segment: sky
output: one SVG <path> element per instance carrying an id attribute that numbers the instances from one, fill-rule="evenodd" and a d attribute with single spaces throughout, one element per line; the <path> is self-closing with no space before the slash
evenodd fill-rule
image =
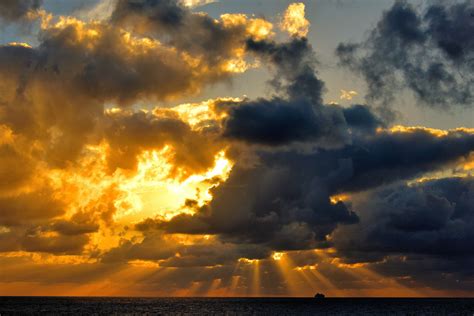
<path id="1" fill-rule="evenodd" d="M 6 0 L 0 2 L 0 295 L 157 296 L 312 296 L 318 291 L 330 296 L 385 297 L 474 296 L 474 7 L 471 1 L 405 1 L 345 0 L 325 1 L 241 0 Z"/>

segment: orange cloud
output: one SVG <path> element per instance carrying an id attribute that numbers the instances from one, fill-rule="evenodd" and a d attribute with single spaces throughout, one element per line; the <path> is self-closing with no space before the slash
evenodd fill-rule
<path id="1" fill-rule="evenodd" d="M 305 17 L 305 5 L 302 3 L 294 3 L 290 4 L 284 14 L 283 20 L 281 24 L 281 28 L 292 36 L 306 37 L 309 31 L 310 23 Z"/>

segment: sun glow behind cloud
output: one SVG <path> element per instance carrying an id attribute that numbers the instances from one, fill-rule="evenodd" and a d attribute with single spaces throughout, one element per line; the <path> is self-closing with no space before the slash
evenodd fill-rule
<path id="1" fill-rule="evenodd" d="M 161 151 L 148 151 L 143 153 L 139 159 L 137 171 L 135 176 L 127 180 L 119 185 L 119 190 L 121 190 L 126 194 L 125 198 L 116 202 L 119 205 L 130 205 L 130 208 L 124 208 L 115 214 L 115 219 L 119 221 L 139 220 L 148 216 L 154 216 L 168 220 L 177 215 L 183 213 L 193 213 L 193 211 L 183 207 L 186 200 L 196 200 L 198 206 L 201 206 L 213 198 L 209 191 L 213 187 L 226 180 L 232 168 L 232 164 L 225 156 L 225 152 L 221 151 L 216 155 L 214 167 L 203 174 L 193 174 L 181 181 L 177 178 L 170 177 L 171 165 L 167 162 L 166 156 L 173 152 L 167 145 Z"/>
<path id="2" fill-rule="evenodd" d="M 209 170 L 201 174 L 193 174 L 181 180 L 180 176 L 173 176 L 171 172 L 172 166 L 168 160 L 173 153 L 172 147 L 166 146 L 160 150 L 144 151 L 138 158 L 138 166 L 135 172 L 119 170 L 110 175 L 106 174 L 106 146 L 88 147 L 89 157 L 83 161 L 82 172 L 66 172 L 57 170 L 49 173 L 49 177 L 56 186 L 63 188 L 62 193 L 69 203 L 71 214 L 78 210 L 102 199 L 109 200 L 115 205 L 114 221 L 128 223 L 138 221 L 149 216 L 155 216 L 167 219 L 179 214 L 193 211 L 184 207 L 186 200 L 196 200 L 198 207 L 212 199 L 209 190 L 226 180 L 232 168 L 232 163 L 225 157 L 225 151 L 220 151 L 215 157 L 214 166 Z M 109 193 L 109 197 L 103 197 Z"/>

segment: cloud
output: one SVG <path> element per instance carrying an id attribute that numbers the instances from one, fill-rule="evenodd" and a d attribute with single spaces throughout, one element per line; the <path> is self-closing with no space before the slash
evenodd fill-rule
<path id="1" fill-rule="evenodd" d="M 97 232 L 100 226 L 96 223 L 89 221 L 83 219 L 81 222 L 75 221 L 71 221 L 61 220 L 54 222 L 52 226 L 52 230 L 64 235 L 70 236 L 79 235 Z M 74 217 L 79 217 L 77 213 Z"/>
<path id="2" fill-rule="evenodd" d="M 387 10 L 364 42 L 358 43 L 341 43 L 336 51 L 342 65 L 347 67 L 363 77 L 368 85 L 368 99 L 373 100 L 380 100 L 388 104 L 396 95 L 399 90 L 404 88 L 410 90 L 421 103 L 432 107 L 448 109 L 453 106 L 470 106 L 473 102 L 473 89 L 474 84 L 472 56 L 474 42 L 471 35 L 474 31 L 472 16 L 474 8 L 469 1 L 428 5 L 422 13 L 406 1 L 396 1 L 391 8 Z"/>
<path id="3" fill-rule="evenodd" d="M 241 14 L 225 14 L 218 20 L 212 18 L 206 14 L 194 13 L 177 1 L 169 0 L 150 1 L 146 0 L 135 1 L 127 0 L 120 0 L 117 5 L 112 15 L 112 23 L 133 30 L 136 34 L 150 35 L 179 50 L 195 56 L 202 56 L 211 70 L 226 60 L 237 58 L 236 54 L 242 53 L 243 45 L 248 38 L 261 37 L 262 33 L 270 35 L 271 24 L 261 19 L 250 19 Z"/>
<path id="4" fill-rule="evenodd" d="M 105 124 L 105 138 L 110 147 L 108 155 L 109 166 L 113 171 L 117 168 L 132 169 L 136 168 L 137 158 L 142 151 L 171 146 L 174 152 L 171 160 L 172 166 L 180 169 L 182 176 L 202 172 L 212 167 L 216 155 L 224 146 L 219 140 L 215 131 L 211 130 L 193 130 L 187 123 L 176 117 L 168 117 L 164 115 L 139 112 L 116 111 L 108 113 Z M 177 175 L 178 170 L 173 170 L 173 174 Z"/>
<path id="5" fill-rule="evenodd" d="M 165 46 L 155 39 L 136 37 L 122 29 L 103 22 L 84 22 L 71 18 L 60 17 L 58 22 L 49 24 L 42 31 L 41 42 L 38 47 L 7 45 L 0 47 L 0 71 L 2 75 L 0 86 L 4 92 L 0 100 L 0 111 L 2 122 L 15 133 L 19 133 L 44 144 L 43 148 L 50 163 L 57 165 L 62 165 L 77 158 L 86 143 L 93 143 L 101 139 L 101 126 L 111 119 L 104 116 L 104 104 L 112 102 L 124 107 L 142 100 L 161 101 L 196 93 L 205 85 L 228 78 L 234 70 L 228 70 L 228 62 L 238 54 L 233 51 L 221 56 L 210 65 L 206 55 L 191 56 L 189 52 L 178 51 L 171 46 Z M 226 30 L 224 26 L 219 26 L 225 34 Z M 49 91 L 57 91 L 52 97 Z M 214 22 L 209 27 L 213 30 Z"/>
<path id="6" fill-rule="evenodd" d="M 3 180 L 0 184 L 0 191 L 14 192 L 30 181 L 36 168 L 35 163 L 31 156 L 31 154 L 27 149 L 25 142 L 12 135 L 11 131 L 3 125 L 0 129 L 0 171 Z"/>
<path id="7" fill-rule="evenodd" d="M 29 193 L 22 193 L 18 195 L 11 196 L 7 196 L 0 198 L 1 211 L 0 216 L 0 221 L 1 225 L 10 226 L 14 226 L 24 224 L 34 223 L 39 220 L 47 220 L 63 214 L 64 210 L 64 206 L 62 202 L 52 197 L 51 198 L 52 192 L 51 188 L 45 188 L 45 189 Z"/>
<path id="8" fill-rule="evenodd" d="M 329 107 L 322 104 L 322 95 L 324 88 L 324 83 L 316 75 L 314 53 L 306 38 L 293 38 L 285 43 L 279 43 L 263 40 L 259 41 L 251 40 L 247 41 L 247 50 L 267 61 L 275 71 L 275 77 L 269 83 L 279 95 L 269 99 L 262 98 L 252 101 L 244 101 L 237 105 L 232 105 L 227 107 L 228 118 L 224 121 L 224 136 L 229 138 L 251 143 L 273 146 L 289 144 L 295 142 L 318 142 L 320 146 L 336 146 L 344 143 L 347 139 L 344 117 L 342 111 L 336 107 Z"/>
<path id="9" fill-rule="evenodd" d="M 221 238 L 229 242 L 241 244 L 255 244 L 269 247 L 276 250 L 303 249 L 315 247 L 319 244 L 323 247 L 326 236 L 339 224 L 349 224 L 357 221 L 357 216 L 342 203 L 331 204 L 327 195 L 324 191 L 324 180 L 309 176 L 298 179 L 291 177 L 302 170 L 287 165 L 274 163 L 274 166 L 267 166 L 268 162 L 263 161 L 258 167 L 247 169 L 235 169 L 225 183 L 213 191 L 214 200 L 194 215 L 180 215 L 168 222 L 159 221 L 153 226 L 148 227 L 167 230 L 169 232 L 181 233 L 220 234 Z"/>
<path id="10" fill-rule="evenodd" d="M 464 254 L 469 255 L 471 247 L 472 216 L 474 211 L 472 207 L 473 191 L 473 181 L 471 177 L 464 178 L 450 178 L 430 180 L 408 186 L 404 185 L 398 185 L 368 193 L 357 202 L 363 215 L 360 225 L 356 225 L 337 236 L 335 243 L 341 250 L 346 249 L 370 251 L 381 253 L 396 254 L 410 253 L 442 255 L 446 254 L 459 255 Z"/>
<path id="11" fill-rule="evenodd" d="M 0 2 L 0 18 L 7 22 L 16 21 L 27 18 L 28 14 L 37 10 L 42 6 L 42 0 L 4 0 Z"/>
<path id="12" fill-rule="evenodd" d="M 395 131 L 374 130 L 374 120 L 363 120 L 351 119 L 356 129 L 367 124 L 368 128 L 353 134 L 352 143 L 341 148 L 328 149 L 305 153 L 299 153 L 289 149 L 282 151 L 261 151 L 254 166 L 241 165 L 237 162 L 228 180 L 212 191 L 213 199 L 208 205 L 198 209 L 195 215 L 183 214 L 175 217 L 169 221 L 149 220 L 137 226 L 141 229 L 157 229 L 175 233 L 202 234 L 217 234 L 224 240 L 235 243 L 264 245 L 276 251 L 294 249 L 326 248 L 330 245 L 326 237 L 341 224 L 353 224 L 358 222 L 357 208 L 341 201 L 333 201 L 329 198 L 336 193 L 365 191 L 394 183 L 406 179 L 412 179 L 430 171 L 441 170 L 460 163 L 462 159 L 474 150 L 474 135 L 467 131 L 451 131 L 439 136 L 432 131 L 416 128 L 405 131 Z M 359 106 L 354 110 L 363 112 L 364 108 Z M 433 217 L 433 226 L 437 220 Z M 430 225 L 425 219 L 426 225 Z"/>
<path id="13" fill-rule="evenodd" d="M 357 92 L 352 90 L 348 91 L 341 89 L 341 94 L 340 99 L 344 100 L 348 100 L 350 101 L 355 96 L 359 94 Z"/>
<path id="14" fill-rule="evenodd" d="M 215 267 L 215 266 L 232 264 L 241 258 L 262 259 L 266 257 L 270 254 L 269 249 L 262 246 L 248 245 L 238 245 L 230 243 L 221 242 L 212 238 L 206 238 L 199 236 L 193 238 L 192 243 L 180 241 L 179 238 L 174 238 L 173 235 L 167 235 L 158 231 L 148 230 L 144 230 L 145 237 L 141 242 L 133 243 L 126 241 L 117 247 L 112 249 L 101 257 L 101 262 L 108 263 L 118 263 L 126 261 L 141 260 L 147 260 L 159 262 L 160 266 L 165 267 L 183 268 L 190 267 Z"/>
<path id="15" fill-rule="evenodd" d="M 49 164 L 63 167 L 77 159 L 86 144 L 96 144 L 103 139 L 103 126 L 110 122 L 110 117 L 104 116 L 104 106 L 111 103 L 124 108 L 138 102 L 158 102 L 196 94 L 205 86 L 227 79 L 234 73 L 244 71 L 250 67 L 245 61 L 245 43 L 248 38 L 264 38 L 270 35 L 271 24 L 262 19 L 248 18 L 244 15 L 227 15 L 218 21 L 200 13 L 194 13 L 172 1 L 145 2 L 133 2 L 120 1 L 115 8 L 110 22 L 106 20 L 85 22 L 71 17 L 50 17 L 41 23 L 39 43 L 36 47 L 24 45 L 4 45 L 0 47 L 0 87 L 3 92 L 0 102 L 1 121 L 15 134 L 20 134 L 42 144 L 41 151 Z M 177 16 L 182 16 L 182 21 L 165 30 L 159 17 L 164 12 L 175 11 Z M 136 23 L 146 22 L 151 33 L 135 29 Z M 164 33 L 170 40 L 158 39 Z M 154 12 L 155 18 L 147 17 L 149 12 Z M 186 30 L 196 32 L 188 37 Z M 215 49 L 209 49 L 210 44 L 215 45 Z M 136 146 L 139 150 L 147 146 Z M 52 97 L 50 91 L 56 92 Z"/>
<path id="16" fill-rule="evenodd" d="M 205 5 L 219 1 L 217 0 L 182 0 L 182 2 L 185 6 L 190 7 L 197 7 Z"/>
<path id="17" fill-rule="evenodd" d="M 372 191 L 353 200 L 353 206 L 360 210 L 360 223 L 342 228 L 333 235 L 334 244 L 337 250 L 337 255 L 349 262 L 376 261 L 370 265 L 377 271 L 393 277 L 409 275 L 409 280 L 440 289 L 472 289 L 472 245 L 473 217 L 474 183 L 472 177 L 448 177 L 448 178 L 428 180 L 410 185 L 400 184 Z M 418 263 L 423 259 L 423 269 Z"/>
<path id="18" fill-rule="evenodd" d="M 305 17 L 305 7 L 304 3 L 291 3 L 288 7 L 284 13 L 283 19 L 280 26 L 284 31 L 288 32 L 291 36 L 306 37 L 309 31 L 310 23 Z"/>
<path id="19" fill-rule="evenodd" d="M 129 193 L 120 187 L 121 181 L 133 179 L 141 154 L 169 148 L 163 164 L 172 170 L 162 178 L 177 177 L 177 183 L 194 175 L 204 173 L 214 166 L 218 152 L 223 157 L 225 146 L 218 138 L 217 126 L 198 127 L 186 122 L 192 111 L 183 106 L 179 110 L 157 109 L 154 113 L 128 109 L 140 101 L 160 101 L 195 93 L 207 84 L 227 78 L 233 72 L 227 70 L 226 65 L 237 53 L 233 50 L 210 67 L 205 56 L 192 54 L 149 37 L 144 37 L 105 21 L 83 21 L 70 17 L 53 17 L 42 21 L 38 46 L 12 44 L 0 46 L 0 88 L 2 92 L 0 99 L 0 170 L 5 180 L 0 185 L 2 251 L 24 251 L 60 254 L 81 254 L 87 244 L 90 250 L 97 246 L 88 244 L 99 229 L 116 229 L 115 214 L 120 211 L 130 210 Z M 221 182 L 220 174 L 194 181 L 208 183 L 187 194 L 206 194 L 204 189 Z M 248 36 L 246 27 L 236 26 L 243 38 Z M 201 29 L 216 27 L 214 22 Z M 219 25 L 223 34 L 228 26 Z M 105 110 L 112 103 L 118 108 Z"/>
<path id="20" fill-rule="evenodd" d="M 321 98 L 323 84 L 315 75 L 312 51 L 303 37 L 281 44 L 265 41 L 248 41 L 248 50 L 269 61 L 275 68 L 277 76 L 271 83 L 282 94 L 271 99 L 248 100 L 216 103 L 215 111 L 227 113 L 224 119 L 224 137 L 244 141 L 248 144 L 267 145 L 290 145 L 294 142 L 305 142 L 322 146 L 319 138 L 326 137 L 338 129 L 343 133 L 352 132 L 352 139 L 347 139 L 334 148 L 307 153 L 296 153 L 290 146 L 280 152 L 267 151 L 263 146 L 253 167 L 237 164 L 226 182 L 212 191 L 213 199 L 209 204 L 197 209 L 194 215 L 185 214 L 177 215 L 169 221 L 148 219 L 136 227 L 143 231 L 163 230 L 169 233 L 200 234 L 217 234 L 222 241 L 243 245 L 256 245 L 275 250 L 311 249 L 317 247 L 324 248 L 330 245 L 327 238 L 340 224 L 355 224 L 358 220 L 357 215 L 344 202 L 332 202 L 329 196 L 338 192 L 364 190 L 417 176 L 422 173 L 448 166 L 473 150 L 472 137 L 469 131 L 460 130 L 438 134 L 434 131 L 421 128 L 388 131 L 378 130 L 384 125 L 367 106 L 357 105 L 345 109 L 322 105 Z M 330 109 L 335 114 L 337 124 L 321 124 L 318 120 L 327 119 Z M 328 126 L 327 133 L 320 130 L 321 126 Z M 319 167 L 313 165 L 317 160 Z"/>
<path id="21" fill-rule="evenodd" d="M 343 185 L 344 190 L 362 190 L 390 183 L 400 179 L 412 178 L 426 172 L 444 168 L 454 164 L 474 150 L 474 136 L 471 131 L 454 130 L 438 136 L 429 130 L 421 128 L 415 128 L 406 130 L 382 131 L 371 137 L 354 141 L 352 145 L 340 151 L 341 157 L 351 157 L 351 180 Z"/>
<path id="22" fill-rule="evenodd" d="M 288 41 L 283 43 L 277 43 L 273 41 L 248 39 L 247 44 L 247 50 L 252 53 L 265 59 L 271 65 L 275 67 L 276 73 L 274 79 L 269 82 L 277 92 L 281 90 L 291 99 L 306 98 L 318 105 L 322 104 L 322 94 L 324 90 L 324 82 L 319 79 L 316 75 L 316 62 L 313 50 L 307 39 L 303 38 L 293 38 Z"/>
<path id="23" fill-rule="evenodd" d="M 98 2 L 92 3 L 75 11 L 74 14 L 82 20 L 106 20 L 110 18 L 115 7 L 116 0 L 103 0 Z"/>
<path id="24" fill-rule="evenodd" d="M 322 108 L 317 112 L 311 103 L 304 99 L 291 101 L 276 98 L 270 100 L 260 99 L 260 100 L 244 102 L 239 105 L 229 109 L 229 117 L 225 122 L 224 136 L 233 139 L 242 140 L 252 144 L 260 144 L 273 146 L 278 145 L 283 145 L 294 142 L 320 141 L 321 143 L 332 144 L 340 143 L 344 138 L 344 131 L 337 131 L 337 126 L 345 126 L 344 118 L 338 109 L 326 107 Z"/>
<path id="25" fill-rule="evenodd" d="M 362 105 L 353 105 L 350 107 L 342 109 L 347 124 L 353 133 L 359 130 L 365 133 L 368 132 L 374 132 L 378 128 L 384 125 L 380 118 L 378 118 L 368 106 Z"/>

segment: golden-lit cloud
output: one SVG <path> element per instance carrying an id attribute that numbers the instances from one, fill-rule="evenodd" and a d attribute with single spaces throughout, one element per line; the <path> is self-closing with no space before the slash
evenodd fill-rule
<path id="1" fill-rule="evenodd" d="M 358 93 L 356 91 L 352 90 L 345 90 L 341 89 L 341 92 L 340 99 L 345 100 L 349 100 L 349 101 L 353 99 L 353 97 L 358 95 Z"/>
<path id="2" fill-rule="evenodd" d="M 283 19 L 280 26 L 283 30 L 287 32 L 292 36 L 296 36 L 303 37 L 307 36 L 309 31 L 310 23 L 305 17 L 305 7 L 304 3 L 291 3 L 288 7 L 284 14 Z"/>
<path id="3" fill-rule="evenodd" d="M 474 171 L 474 155 L 472 152 L 467 159 L 465 163 L 464 162 L 463 169 L 466 171 Z"/>
<path id="4" fill-rule="evenodd" d="M 183 4 L 184 5 L 188 7 L 194 7 L 203 5 L 219 1 L 217 0 L 181 0 Z"/>
<path id="5" fill-rule="evenodd" d="M 284 254 L 284 253 L 279 252 L 275 252 L 272 254 L 272 258 L 277 261 L 282 259 L 282 258 Z"/>
<path id="6" fill-rule="evenodd" d="M 32 48 L 32 46 L 27 43 L 21 42 L 11 42 L 7 44 L 9 45 L 7 46 L 18 46 L 28 48 Z"/>
<path id="7" fill-rule="evenodd" d="M 378 128 L 376 132 L 381 133 L 404 134 L 413 135 L 417 133 L 421 133 L 428 134 L 437 138 L 441 138 L 446 137 L 458 135 L 470 135 L 474 134 L 474 128 L 470 128 L 462 127 L 446 130 L 439 129 L 426 127 L 422 126 L 411 126 L 395 125 L 387 129 L 382 128 Z"/>
<path id="8" fill-rule="evenodd" d="M 334 204 L 337 204 L 339 202 L 344 202 L 350 199 L 350 195 L 346 194 L 338 194 L 330 196 L 330 202 Z"/>

